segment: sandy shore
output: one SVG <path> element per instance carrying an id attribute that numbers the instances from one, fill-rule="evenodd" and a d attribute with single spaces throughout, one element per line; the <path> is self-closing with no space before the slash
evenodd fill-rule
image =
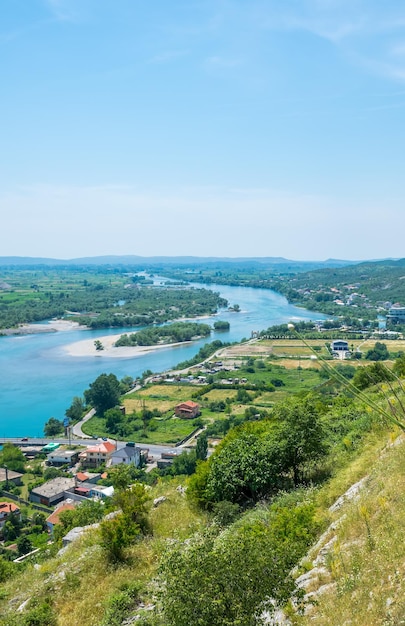
<path id="1" fill-rule="evenodd" d="M 86 329 L 88 327 L 78 324 L 80 323 L 67 320 L 55 319 L 56 320 L 51 320 L 45 323 L 37 324 L 25 324 L 21 325 L 16 328 L 0 329 L 0 335 L 22 335 L 53 332 L 61 332 L 66 331 Z"/>
<path id="2" fill-rule="evenodd" d="M 90 357 L 92 356 L 102 358 L 132 358 L 150 352 L 165 348 L 181 345 L 186 345 L 192 342 L 185 342 L 147 346 L 129 346 L 115 347 L 114 345 L 117 340 L 123 333 L 111 335 L 97 338 L 103 346 L 103 350 L 96 350 L 94 342 L 94 339 L 78 341 L 63 347 L 64 352 L 73 357 Z"/>

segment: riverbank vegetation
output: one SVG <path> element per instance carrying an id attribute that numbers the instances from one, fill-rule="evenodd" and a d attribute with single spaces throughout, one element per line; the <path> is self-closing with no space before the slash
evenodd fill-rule
<path id="1" fill-rule="evenodd" d="M 175 279 L 210 284 L 253 287 L 271 289 L 286 296 L 289 302 L 310 310 L 322 312 L 331 317 L 341 320 L 345 325 L 356 328 L 378 328 L 378 315 L 385 317 L 392 303 L 405 304 L 405 288 L 403 281 L 405 259 L 395 260 L 387 259 L 382 261 L 355 263 L 342 263 L 340 267 L 332 262 L 326 267 L 320 264 L 309 267 L 304 264 L 272 264 L 236 263 L 223 267 L 216 266 L 196 268 L 162 268 L 162 273 Z M 397 325 L 391 328 L 396 331 L 404 330 Z M 388 320 L 389 328 L 392 323 Z"/>
<path id="2" fill-rule="evenodd" d="M 148 346 L 160 344 L 165 344 L 176 343 L 194 340 L 209 336 L 211 332 L 211 327 L 207 324 L 187 322 L 177 322 L 165 326 L 149 328 L 134 333 L 122 335 L 115 343 L 115 347 L 128 346 Z"/>
<path id="3" fill-rule="evenodd" d="M 1 269 L 2 288 L 0 288 L 0 329 L 12 328 L 20 324 L 36 322 L 56 317 L 72 320 L 93 328 L 144 326 L 159 323 L 182 317 L 194 317 L 216 313 L 219 308 L 227 306 L 227 301 L 208 289 L 188 288 L 177 284 L 167 285 L 152 285 L 146 280 L 139 280 L 139 275 L 117 267 L 79 268 L 71 268 Z"/>

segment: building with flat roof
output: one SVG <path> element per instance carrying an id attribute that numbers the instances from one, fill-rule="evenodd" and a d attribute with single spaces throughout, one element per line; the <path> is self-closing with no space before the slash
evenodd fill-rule
<path id="1" fill-rule="evenodd" d="M 405 307 L 397 306 L 393 306 L 388 310 L 387 320 L 391 321 L 395 323 L 405 324 Z"/>
<path id="2" fill-rule="evenodd" d="M 75 478 L 57 477 L 31 490 L 29 497 L 30 501 L 40 503 L 46 506 L 53 506 L 65 499 L 65 492 L 75 487 Z"/>
<path id="3" fill-rule="evenodd" d="M 47 460 L 50 465 L 55 466 L 67 465 L 70 466 L 74 465 L 78 461 L 79 455 L 79 450 L 73 450 L 65 449 L 61 447 L 47 454 Z"/>
<path id="4" fill-rule="evenodd" d="M 23 474 L 8 469 L 7 472 L 7 478 L 8 482 L 10 482 L 16 485 L 22 485 L 22 480 Z M 5 482 L 6 482 L 6 472 L 5 468 L 1 467 L 0 468 L 0 483 Z"/>

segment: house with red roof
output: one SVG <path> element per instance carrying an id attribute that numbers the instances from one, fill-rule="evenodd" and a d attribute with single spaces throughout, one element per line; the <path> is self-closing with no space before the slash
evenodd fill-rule
<path id="1" fill-rule="evenodd" d="M 7 521 L 8 517 L 13 514 L 19 518 L 21 517 L 21 513 L 20 509 L 16 504 L 8 502 L 2 501 L 0 503 L 0 532 Z"/>
<path id="2" fill-rule="evenodd" d="M 200 408 L 199 404 L 192 401 L 186 401 L 178 404 L 175 408 L 175 415 L 181 418 L 192 419 L 200 414 Z"/>
<path id="3" fill-rule="evenodd" d="M 115 444 L 109 441 L 104 441 L 96 445 L 88 447 L 86 450 L 80 453 L 79 458 L 81 462 L 84 467 L 95 468 L 99 466 L 107 463 L 110 459 L 112 454 L 116 448 Z"/>
<path id="4" fill-rule="evenodd" d="M 56 509 L 46 520 L 47 526 L 49 531 L 52 536 L 55 525 L 60 524 L 60 516 L 64 511 L 73 510 L 75 509 L 75 505 L 71 500 L 70 502 L 66 501 L 56 508 Z"/>

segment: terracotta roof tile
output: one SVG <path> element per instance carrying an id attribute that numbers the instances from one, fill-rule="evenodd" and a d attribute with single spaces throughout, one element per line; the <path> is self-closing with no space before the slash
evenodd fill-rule
<path id="1" fill-rule="evenodd" d="M 59 518 L 61 513 L 68 510 L 73 510 L 75 509 L 75 505 L 70 503 L 65 503 L 60 506 L 48 517 L 46 521 L 53 525 L 59 523 Z"/>

